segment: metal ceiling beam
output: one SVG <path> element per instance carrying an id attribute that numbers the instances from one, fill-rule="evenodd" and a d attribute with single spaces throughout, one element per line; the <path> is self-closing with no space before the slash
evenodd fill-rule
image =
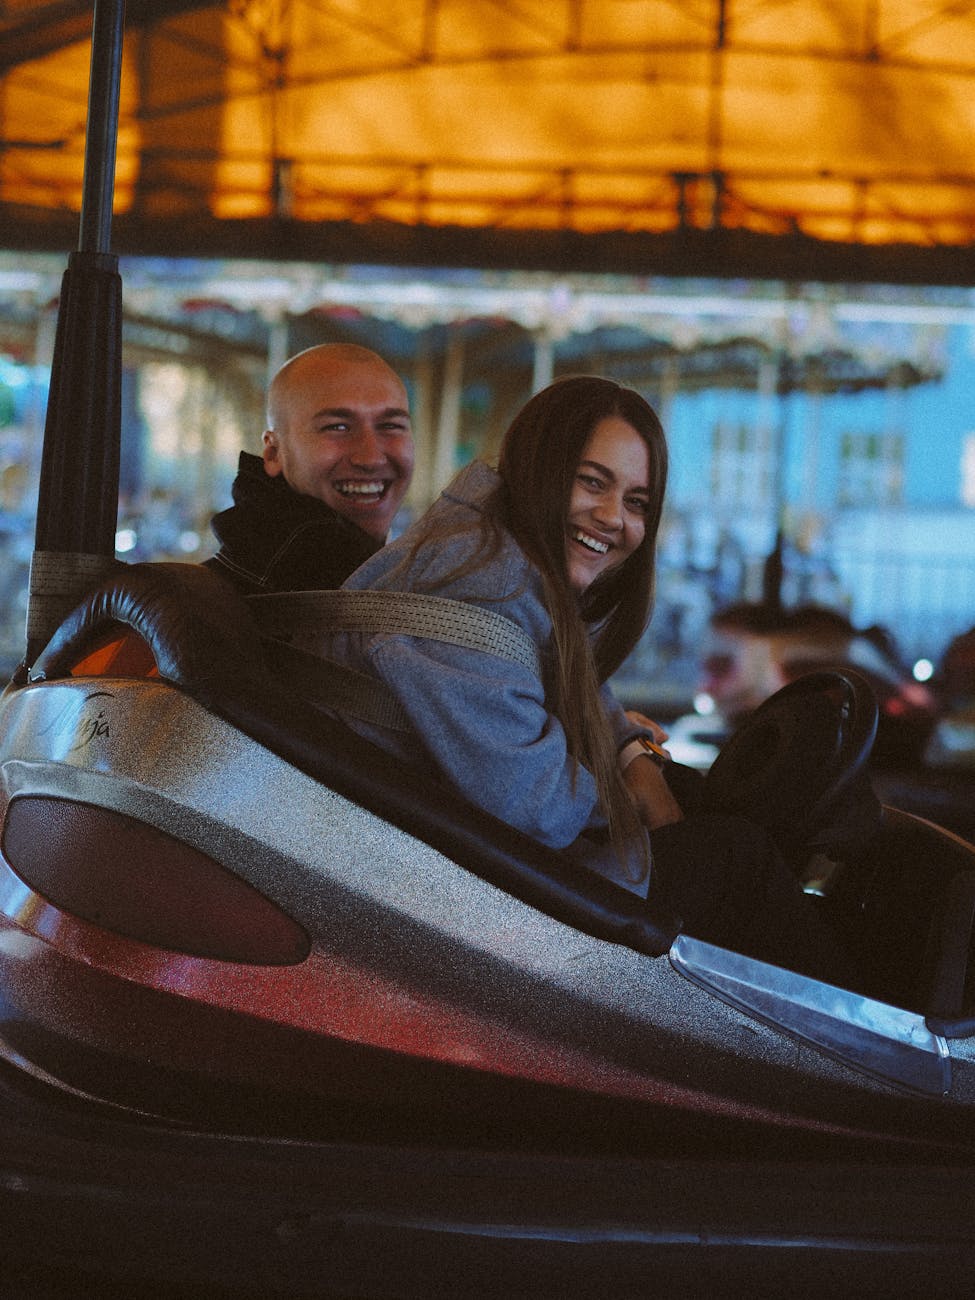
<path id="1" fill-rule="evenodd" d="M 27 16 L 0 21 L 0 74 L 20 65 L 39 59 L 61 48 L 91 38 L 92 8 L 91 0 L 56 0 L 33 9 Z M 181 14 L 207 8 L 213 0 L 128 0 L 126 15 L 127 28 L 131 28 L 159 22 Z"/>
<path id="2" fill-rule="evenodd" d="M 584 236 L 571 231 L 486 230 L 459 228 L 407 227 L 390 222 L 307 223 L 291 220 L 217 220 L 202 214 L 169 220 L 124 213 L 114 217 L 113 244 L 119 254 L 137 256 L 248 258 L 280 261 L 487 268 L 727 278 L 752 278 L 803 282 L 975 286 L 975 248 L 962 246 L 920 247 L 910 245 L 868 246 L 815 240 L 799 234 L 772 236 L 741 230 L 684 230 L 662 235 L 620 232 Z M 72 214 L 0 206 L 0 247 L 11 250 L 62 251 L 74 244 L 78 221 Z"/>

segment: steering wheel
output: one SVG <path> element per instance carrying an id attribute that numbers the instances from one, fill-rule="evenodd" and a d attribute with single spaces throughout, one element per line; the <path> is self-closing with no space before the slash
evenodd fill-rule
<path id="1" fill-rule="evenodd" d="M 881 807 L 869 783 L 867 765 L 878 725 L 878 706 L 872 687 L 860 674 L 845 668 L 805 673 L 767 699 L 723 745 L 705 780 L 706 806 L 713 811 L 741 815 L 766 827 L 785 856 L 821 851 L 832 857 L 847 857 L 875 830 Z"/>

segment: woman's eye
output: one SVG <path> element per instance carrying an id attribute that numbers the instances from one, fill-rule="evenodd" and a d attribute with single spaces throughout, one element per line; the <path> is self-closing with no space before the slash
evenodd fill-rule
<path id="1" fill-rule="evenodd" d="M 603 485 L 602 480 L 593 476 L 580 474 L 578 477 L 580 482 L 592 489 L 597 490 L 601 489 Z"/>

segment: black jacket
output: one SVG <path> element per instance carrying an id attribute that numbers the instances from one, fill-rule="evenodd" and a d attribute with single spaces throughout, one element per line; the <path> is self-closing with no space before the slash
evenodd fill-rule
<path id="1" fill-rule="evenodd" d="M 260 458 L 242 451 L 232 491 L 233 506 L 215 515 L 211 524 L 221 550 L 205 563 L 228 579 L 243 595 L 336 587 L 379 548 L 379 543 L 319 499 L 294 492 L 282 476 L 268 477 Z"/>

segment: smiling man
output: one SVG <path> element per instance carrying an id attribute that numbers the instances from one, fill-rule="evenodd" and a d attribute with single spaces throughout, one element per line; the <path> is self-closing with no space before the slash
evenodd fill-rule
<path id="1" fill-rule="evenodd" d="M 215 516 L 211 526 L 222 546 L 207 564 L 225 574 L 243 594 L 336 587 L 383 544 L 409 485 L 413 469 L 414 449 L 406 389 L 396 373 L 375 352 L 352 344 L 326 344 L 303 351 L 290 359 L 274 376 L 268 394 L 268 427 L 263 436 L 263 459 L 243 452 L 233 490 L 233 507 Z"/>

